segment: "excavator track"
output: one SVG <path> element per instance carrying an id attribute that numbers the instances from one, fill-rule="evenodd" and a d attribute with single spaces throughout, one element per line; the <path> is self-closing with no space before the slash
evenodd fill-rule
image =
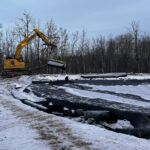
<path id="1" fill-rule="evenodd" d="M 6 70 L 2 71 L 2 72 L 1 76 L 5 78 L 10 78 L 23 75 L 31 75 L 32 74 L 31 71 L 25 69 L 19 70 L 15 69 L 17 70 Z"/>

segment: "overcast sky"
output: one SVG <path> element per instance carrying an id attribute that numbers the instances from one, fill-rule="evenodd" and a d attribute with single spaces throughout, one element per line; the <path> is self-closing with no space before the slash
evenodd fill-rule
<path id="1" fill-rule="evenodd" d="M 83 28 L 87 30 L 88 36 L 93 37 L 99 36 L 101 34 L 107 36 L 111 34 L 115 36 L 120 34 L 126 32 L 126 27 L 129 27 L 133 20 L 139 22 L 141 31 L 149 32 L 150 26 L 150 0 L 2 0 L 0 4 L 0 22 L 3 26 L 3 28 L 11 28 L 17 22 L 17 17 L 21 17 L 24 11 L 29 12 L 33 18 L 38 19 L 43 23 L 53 18 L 57 26 L 67 28 L 70 32 L 75 31 L 81 31 Z"/>

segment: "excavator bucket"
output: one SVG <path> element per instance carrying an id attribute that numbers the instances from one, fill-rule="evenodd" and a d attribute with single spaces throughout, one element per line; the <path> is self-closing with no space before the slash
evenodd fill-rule
<path id="1" fill-rule="evenodd" d="M 49 66 L 61 69 L 65 69 L 66 68 L 66 64 L 62 61 L 52 59 L 48 61 L 48 66 Z"/>

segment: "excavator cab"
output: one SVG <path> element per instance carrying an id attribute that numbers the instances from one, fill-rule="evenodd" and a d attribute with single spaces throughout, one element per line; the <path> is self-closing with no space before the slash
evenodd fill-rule
<path id="1" fill-rule="evenodd" d="M 11 70 L 14 69 L 12 70 L 19 69 L 25 69 L 25 63 L 17 60 L 18 59 L 5 59 L 4 62 L 4 70 Z"/>

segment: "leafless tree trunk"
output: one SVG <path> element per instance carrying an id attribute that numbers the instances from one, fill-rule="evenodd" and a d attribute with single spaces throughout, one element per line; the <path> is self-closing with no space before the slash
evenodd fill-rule
<path id="1" fill-rule="evenodd" d="M 137 65 L 137 71 L 140 72 L 140 55 L 138 45 L 139 31 L 139 23 L 134 21 L 131 23 L 131 30 L 132 28 L 131 34 L 133 35 L 134 41 L 134 49 L 135 57 Z"/>
<path id="2" fill-rule="evenodd" d="M 24 12 L 22 17 L 18 18 L 18 23 L 16 25 L 16 35 L 17 33 L 20 37 L 20 40 L 22 40 L 29 35 L 29 32 L 30 34 L 32 30 L 33 32 L 33 27 L 32 29 L 33 25 L 32 22 L 33 20 L 30 15 L 29 13 L 25 12 Z M 25 48 L 25 61 L 28 62 L 29 60 L 29 49 L 30 45 L 27 45 Z"/>

